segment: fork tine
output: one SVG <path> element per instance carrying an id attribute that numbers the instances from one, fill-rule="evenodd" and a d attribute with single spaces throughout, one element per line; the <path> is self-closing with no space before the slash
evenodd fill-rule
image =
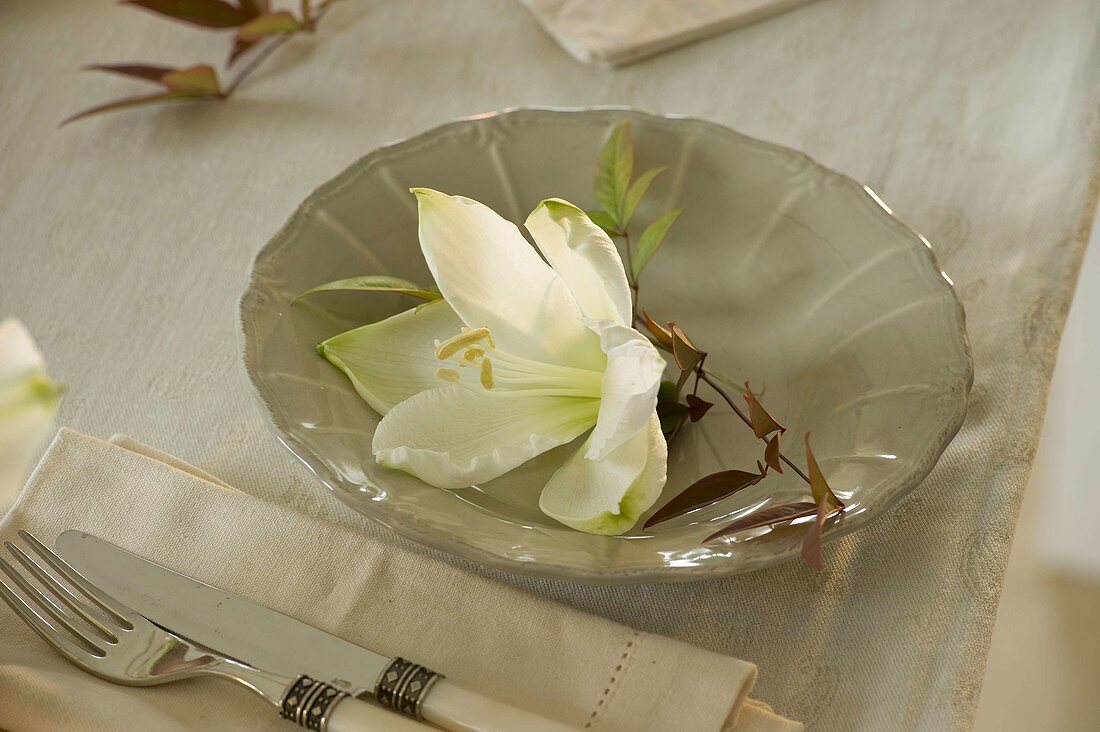
<path id="1" fill-rule="evenodd" d="M 76 637 L 86 641 L 88 646 L 78 644 L 61 634 L 48 619 L 29 605 L 0 577 L 0 597 L 37 633 L 60 652 L 74 662 L 87 667 L 95 658 L 102 658 L 107 654 L 86 639 L 79 632 L 75 632 Z M 37 592 L 4 560 L 0 558 L 0 568 L 26 591 L 29 586 L 31 595 Z"/>
<path id="2" fill-rule="evenodd" d="M 69 590 L 58 582 L 21 549 L 9 541 L 4 541 L 5 546 L 21 565 L 33 575 L 65 605 L 93 628 L 105 640 L 113 644 L 118 643 L 118 636 L 97 618 L 89 612 L 88 606 L 79 599 Z"/>
<path id="3" fill-rule="evenodd" d="M 32 550 L 72 585 L 80 590 L 85 596 L 106 613 L 124 630 L 132 630 L 134 626 L 132 621 L 128 617 L 130 610 L 93 585 L 68 564 L 49 549 L 30 533 L 24 530 L 19 530 L 18 535 L 30 546 Z"/>

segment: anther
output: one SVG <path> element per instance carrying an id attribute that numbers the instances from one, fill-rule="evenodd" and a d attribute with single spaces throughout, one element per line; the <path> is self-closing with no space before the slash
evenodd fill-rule
<path id="1" fill-rule="evenodd" d="M 488 327 L 482 327 L 465 331 L 440 344 L 437 349 L 436 356 L 438 360 L 446 360 L 467 346 L 472 346 L 485 340 L 494 348 Z"/>
<path id="2" fill-rule="evenodd" d="M 492 368 L 490 359 L 485 358 L 481 364 L 480 382 L 485 389 L 490 390 L 494 387 L 494 381 Z"/>
<path id="3" fill-rule="evenodd" d="M 461 377 L 459 373 L 453 369 L 443 368 L 438 368 L 435 374 L 440 378 L 452 382 L 459 382 Z"/>

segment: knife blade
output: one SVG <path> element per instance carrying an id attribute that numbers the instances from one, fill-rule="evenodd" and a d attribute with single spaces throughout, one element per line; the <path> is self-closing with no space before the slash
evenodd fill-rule
<path id="1" fill-rule="evenodd" d="M 56 551 L 94 584 L 158 625 L 250 665 L 290 676 L 305 674 L 338 686 L 354 696 L 372 690 L 376 681 L 392 659 L 351 643 L 290 617 L 228 592 L 187 577 L 84 532 L 69 530 L 60 534 L 55 541 Z"/>
<path id="2" fill-rule="evenodd" d="M 528 732 L 566 732 L 574 727 L 469 690 L 419 665 L 400 658 L 390 658 L 351 643 L 295 619 L 228 592 L 183 575 L 85 532 L 71 530 L 61 533 L 54 542 L 57 553 L 93 584 L 157 625 L 246 664 L 286 676 L 304 675 L 326 682 L 355 697 L 369 691 L 384 706 L 450 730 L 465 732 L 487 732 L 491 730 L 524 730 Z"/>

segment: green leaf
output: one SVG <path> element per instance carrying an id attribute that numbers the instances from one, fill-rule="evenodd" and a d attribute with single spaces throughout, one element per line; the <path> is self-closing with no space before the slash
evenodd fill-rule
<path id="1" fill-rule="evenodd" d="M 624 200 L 622 212 L 622 222 L 623 228 L 628 226 L 638 205 L 647 192 L 653 181 L 660 173 L 667 169 L 667 166 L 659 166 L 646 171 L 637 178 L 629 187 Z"/>
<path id="2" fill-rule="evenodd" d="M 391 292 L 408 295 L 430 302 L 443 298 L 440 293 L 424 289 L 414 282 L 400 278 L 387 276 L 361 276 L 329 282 L 315 287 L 299 295 L 295 302 L 315 293 L 329 291 L 364 291 Z"/>
<path id="3" fill-rule="evenodd" d="M 302 29 L 302 25 L 290 12 L 284 11 L 263 14 L 247 22 L 238 30 L 236 38 L 239 42 L 250 43 L 255 42 L 267 37 L 297 32 Z"/>
<path id="4" fill-rule="evenodd" d="M 727 470 L 708 475 L 696 481 L 670 501 L 646 521 L 644 528 L 677 517 L 719 501 L 758 483 L 766 476 L 762 473 L 754 473 L 737 470 Z"/>
<path id="5" fill-rule="evenodd" d="M 664 402 L 675 403 L 678 401 L 678 397 L 675 383 L 668 380 L 662 380 L 659 385 L 658 400 L 659 404 Z"/>
<path id="6" fill-rule="evenodd" d="M 667 439 L 677 431 L 690 414 L 690 409 L 686 405 L 676 402 L 659 402 L 656 408 L 656 412 L 660 422 L 662 432 Z"/>
<path id="7" fill-rule="evenodd" d="M 703 544 L 722 537 L 739 532 L 789 521 L 814 514 L 816 510 L 815 504 L 808 502 L 799 502 L 771 507 L 756 511 L 744 516 L 704 539 Z"/>
<path id="8" fill-rule="evenodd" d="M 87 109 L 62 121 L 59 126 L 64 126 L 74 121 L 94 115 L 110 111 L 132 107 L 185 99 L 211 99 L 208 95 L 192 92 L 163 92 L 146 96 L 126 98 L 110 102 Z"/>
<path id="9" fill-rule="evenodd" d="M 619 230 L 624 229 L 622 213 L 624 202 L 633 172 L 633 142 L 630 130 L 630 121 L 626 120 L 617 125 L 602 149 L 598 159 L 597 170 L 594 187 L 597 200 L 614 221 Z"/>
<path id="10" fill-rule="evenodd" d="M 215 70 L 210 65 L 198 65 L 189 68 L 169 71 L 162 76 L 160 80 L 170 92 L 192 93 L 207 96 L 215 96 L 220 95 L 221 91 Z"/>
<path id="11" fill-rule="evenodd" d="M 665 239 L 670 228 L 682 213 L 684 209 L 680 208 L 668 212 L 651 223 L 643 232 L 637 246 L 633 261 L 633 276 L 636 281 Z"/>
<path id="12" fill-rule="evenodd" d="M 221 0 L 123 0 L 122 4 L 134 6 L 190 24 L 210 28 L 228 28 L 242 26 L 249 18 L 248 12 Z"/>
<path id="13" fill-rule="evenodd" d="M 605 211 L 594 210 L 586 212 L 589 218 L 610 236 L 621 236 L 622 232 L 618 228 L 613 218 Z"/>

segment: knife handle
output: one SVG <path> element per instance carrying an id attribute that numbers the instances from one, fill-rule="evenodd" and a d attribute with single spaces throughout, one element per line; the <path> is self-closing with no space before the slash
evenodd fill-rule
<path id="1" fill-rule="evenodd" d="M 380 704 L 417 719 L 423 719 L 452 732 L 565 732 L 574 728 L 484 696 L 464 688 L 427 668 L 401 658 L 394 658 L 381 674 L 374 689 L 374 697 Z"/>
<path id="2" fill-rule="evenodd" d="M 422 715 L 424 719 L 444 729 L 454 732 L 510 732 L 522 730 L 526 732 L 576 732 L 575 728 L 539 715 L 484 696 L 464 688 L 446 679 L 441 679 L 422 703 Z"/>
<path id="3" fill-rule="evenodd" d="M 280 716 L 302 727 L 315 732 L 425 732 L 428 728 L 417 721 L 401 716 L 376 705 L 355 698 L 336 686 L 302 675 L 297 678 L 284 694 L 279 704 Z"/>
<path id="4" fill-rule="evenodd" d="M 414 719 L 396 714 L 371 703 L 348 696 L 335 706 L 327 723 L 327 732 L 429 732 L 430 728 Z"/>

